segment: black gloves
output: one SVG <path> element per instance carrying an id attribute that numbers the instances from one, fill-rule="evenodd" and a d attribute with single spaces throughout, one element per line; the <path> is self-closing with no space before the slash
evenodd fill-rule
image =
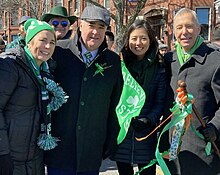
<path id="1" fill-rule="evenodd" d="M 203 135 L 206 141 L 214 142 L 218 137 L 218 132 L 214 125 L 212 124 L 206 124 L 206 128 L 201 128 L 200 126 L 199 131 L 202 135 Z"/>
<path id="2" fill-rule="evenodd" d="M 13 162 L 11 158 L 10 154 L 6 154 L 8 155 L 0 155 L 0 175 L 13 175 Z"/>
<path id="3" fill-rule="evenodd" d="M 151 121 L 149 119 L 145 118 L 138 119 L 136 118 L 132 118 L 131 123 L 131 125 L 135 131 L 140 132 L 144 130 L 149 127 L 150 127 L 151 123 Z"/>

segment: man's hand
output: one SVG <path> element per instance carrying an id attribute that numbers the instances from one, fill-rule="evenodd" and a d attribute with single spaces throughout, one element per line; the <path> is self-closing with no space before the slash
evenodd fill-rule
<path id="1" fill-rule="evenodd" d="M 206 141 L 214 142 L 218 137 L 218 132 L 214 125 L 212 124 L 206 124 L 206 128 L 201 128 L 200 126 L 199 131 L 202 135 L 203 135 Z"/>

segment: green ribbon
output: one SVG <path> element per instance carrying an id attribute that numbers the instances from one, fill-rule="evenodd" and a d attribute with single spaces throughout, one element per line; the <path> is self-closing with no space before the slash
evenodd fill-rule
<path id="1" fill-rule="evenodd" d="M 146 166 L 141 169 L 141 171 L 138 171 L 135 175 L 139 174 L 140 172 L 158 162 L 159 166 L 160 166 L 162 171 L 163 171 L 164 175 L 171 175 L 171 174 L 164 160 L 163 161 L 163 156 L 167 154 L 168 154 L 169 151 L 166 151 L 161 154 L 159 151 L 160 140 L 163 134 L 171 128 L 173 127 L 179 122 L 184 119 L 190 114 L 192 113 L 192 105 L 191 100 L 192 102 L 193 97 L 191 94 L 187 94 L 188 98 L 186 103 L 181 109 L 179 103 L 175 102 L 173 108 L 169 110 L 174 113 L 173 119 L 165 126 L 160 135 L 158 139 L 155 155 L 156 159 L 154 159 Z"/>
<path id="2" fill-rule="evenodd" d="M 142 167 L 139 171 L 134 174 L 134 175 L 138 175 L 139 174 L 144 170 L 150 167 L 159 161 L 156 160 L 158 159 L 152 159 L 148 165 L 144 167 Z M 169 154 L 169 149 L 168 151 L 164 151 L 162 154 L 162 157 L 168 154 Z"/>

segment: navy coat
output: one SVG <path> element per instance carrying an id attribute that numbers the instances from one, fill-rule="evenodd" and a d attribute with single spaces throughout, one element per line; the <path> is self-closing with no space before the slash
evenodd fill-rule
<path id="1" fill-rule="evenodd" d="M 127 67 L 131 74 L 137 82 L 141 85 L 144 90 L 146 94 L 146 100 L 140 114 L 137 118 L 148 118 L 151 122 L 150 126 L 146 127 L 143 131 L 138 132 L 134 130 L 132 126 L 130 126 L 126 137 L 123 141 L 118 147 L 115 153 L 110 159 L 120 162 L 128 163 L 133 164 L 148 164 L 150 160 L 154 158 L 156 148 L 157 140 L 157 134 L 156 132 L 145 140 L 141 141 L 137 141 L 134 137 L 144 137 L 150 133 L 159 123 L 161 116 L 162 116 L 165 102 L 165 98 L 167 83 L 165 69 L 159 62 L 159 55 L 156 54 L 156 47 L 150 54 L 146 54 L 144 59 L 133 64 L 133 61 L 134 57 L 124 57 L 125 62 Z M 134 64 L 139 64 L 140 67 L 134 68 Z M 143 68 L 141 71 L 141 67 Z"/>

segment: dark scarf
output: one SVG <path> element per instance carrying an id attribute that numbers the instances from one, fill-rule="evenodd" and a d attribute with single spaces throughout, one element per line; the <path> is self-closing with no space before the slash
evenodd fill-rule
<path id="1" fill-rule="evenodd" d="M 125 54 L 124 60 L 127 67 L 131 74 L 135 79 L 142 87 L 145 91 L 146 93 L 149 86 L 150 86 L 150 82 L 151 82 L 154 76 L 158 66 L 158 59 L 157 50 L 156 48 L 150 50 L 146 53 L 144 58 L 141 60 L 137 60 L 136 56 L 135 55 L 131 53 L 129 54 Z M 128 56 L 130 56 L 129 60 L 128 61 Z"/>

